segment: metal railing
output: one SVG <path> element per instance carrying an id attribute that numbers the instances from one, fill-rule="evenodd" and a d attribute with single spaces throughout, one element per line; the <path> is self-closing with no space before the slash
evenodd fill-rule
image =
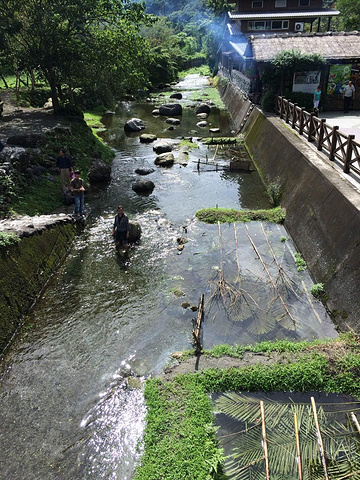
<path id="1" fill-rule="evenodd" d="M 360 181 L 360 144 L 354 140 L 355 135 L 346 135 L 339 131 L 339 126 L 331 126 L 326 123 L 326 119 L 319 119 L 314 112 L 312 113 L 307 112 L 304 107 L 299 107 L 298 104 L 292 102 L 281 96 L 276 96 L 276 111 L 280 116 L 287 123 L 301 135 L 307 137 L 308 142 L 316 142 L 317 149 L 320 151 L 325 150 L 329 155 L 329 159 L 332 161 L 338 160 L 343 166 L 343 171 L 348 174 L 353 172 Z"/>

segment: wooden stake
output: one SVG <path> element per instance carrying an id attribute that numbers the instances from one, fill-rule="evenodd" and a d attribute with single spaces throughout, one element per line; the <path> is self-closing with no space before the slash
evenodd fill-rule
<path id="1" fill-rule="evenodd" d="M 319 446 L 320 455 L 324 471 L 325 480 L 329 480 L 326 464 L 325 452 L 324 448 L 320 429 L 318 419 L 315 400 L 314 397 L 311 397 L 311 403 L 313 411 L 317 437 Z"/>
<path id="2" fill-rule="evenodd" d="M 299 480 L 302 480 L 302 474 L 301 455 L 300 444 L 299 435 L 298 424 L 298 420 L 296 412 L 294 412 L 294 417 L 295 433 L 296 443 L 297 457 L 297 461 L 299 476 Z"/>
<path id="3" fill-rule="evenodd" d="M 360 435 L 360 425 L 358 420 L 354 412 L 351 412 L 351 417 Z"/>
<path id="4" fill-rule="evenodd" d="M 233 224 L 234 228 L 235 245 L 236 257 L 237 269 L 238 273 L 238 277 L 239 291 L 241 290 L 241 274 L 239 261 L 238 250 L 238 241 L 237 236 L 236 225 L 235 223 Z"/>
<path id="5" fill-rule="evenodd" d="M 262 440 L 264 453 L 265 467 L 266 480 L 270 480 L 269 469 L 268 449 L 267 442 L 266 432 L 265 421 L 265 417 L 264 402 L 260 401 L 261 418 L 262 422 Z"/>
<path id="6" fill-rule="evenodd" d="M 216 146 L 215 153 L 213 157 L 212 162 L 214 162 L 216 157 L 219 145 L 218 143 Z"/>
<path id="7" fill-rule="evenodd" d="M 192 333 L 193 333 L 194 340 L 196 349 L 196 353 L 200 353 L 202 349 L 200 338 L 201 326 L 203 320 L 204 308 L 204 294 L 202 294 L 201 297 L 198 309 L 198 312 L 196 326 Z"/>

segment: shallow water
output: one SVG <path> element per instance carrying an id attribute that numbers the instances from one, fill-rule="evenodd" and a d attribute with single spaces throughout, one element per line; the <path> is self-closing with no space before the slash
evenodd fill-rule
<path id="1" fill-rule="evenodd" d="M 283 227 L 255 222 L 236 226 L 236 241 L 233 225 L 222 225 L 220 235 L 217 225 L 206 225 L 196 221 L 194 212 L 203 207 L 268 208 L 269 204 L 258 174 L 215 171 L 211 165 L 196 169 L 197 159 L 213 159 L 215 147 L 208 148 L 199 141 L 199 132 L 192 138 L 198 148 L 189 150 L 185 158 L 176 147 L 175 156 L 180 162 L 168 170 L 154 166 L 155 155 L 151 146 L 140 143 L 138 134 L 125 135 L 123 125 L 128 118 L 140 116 L 149 124 L 146 132 L 169 138 L 176 142 L 196 129 L 197 120 L 192 110 L 184 110 L 181 127 L 169 132 L 163 118 L 152 118 L 153 103 L 121 103 L 115 117 L 109 117 L 105 138 L 116 151 L 111 182 L 107 189 L 86 196 L 87 209 L 91 211 L 86 229 L 76 240 L 70 254 L 24 322 L 24 326 L 6 353 L 1 365 L 0 422 L 0 471 L 3 478 L 14 480 L 65 479 L 129 479 L 141 454 L 141 438 L 145 414 L 141 383 L 144 376 L 162 371 L 172 352 L 190 348 L 193 312 L 182 307 L 183 301 L 197 306 L 201 293 L 205 293 L 205 317 L 203 339 L 205 348 L 225 342 L 246 344 L 261 340 L 281 338 L 308 339 L 337 336 L 335 330 L 323 307 L 308 295 L 312 282 L 307 272 L 297 273 L 293 257 L 294 247 Z M 110 235 L 116 206 L 122 203 L 130 220 L 140 222 L 142 229 L 142 241 L 123 258 L 115 252 Z M 150 196 L 141 196 L 132 191 L 132 183 L 139 177 L 133 170 L 143 166 L 156 168 L 148 178 L 156 184 Z M 208 117 L 214 126 L 223 125 L 220 135 L 229 135 L 232 129 L 228 114 L 217 110 Z M 224 273 L 227 288 L 235 292 L 236 309 L 230 297 L 216 295 L 220 270 Z M 278 292 L 271 285 L 248 237 L 251 236 L 278 287 Z M 178 87 L 189 96 L 197 78 L 192 77 Z M 218 149 L 216 160 L 221 166 L 226 163 L 227 149 Z M 285 273 L 281 283 L 272 254 L 272 250 Z M 179 236 L 187 239 L 183 252 L 177 250 Z M 128 378 L 130 374 L 140 378 L 135 386 Z M 204 79 L 197 77 L 201 90 L 205 88 Z M 290 315 L 284 311 L 282 300 L 287 304 Z M 242 285 L 237 288 L 239 271 Z"/>

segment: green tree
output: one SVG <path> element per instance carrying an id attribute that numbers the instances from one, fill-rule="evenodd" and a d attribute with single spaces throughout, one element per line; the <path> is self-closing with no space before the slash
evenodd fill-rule
<path id="1" fill-rule="evenodd" d="M 338 0 L 337 7 L 340 12 L 340 28 L 346 31 L 360 30 L 360 0 Z"/>
<path id="2" fill-rule="evenodd" d="M 147 52 L 144 42 L 133 41 L 140 25 L 147 20 L 143 4 L 134 4 L 127 0 L 41 0 L 0 0 L 0 26 L 7 46 L 22 68 L 29 70 L 38 69 L 47 81 L 50 87 L 54 110 L 58 110 L 62 92 L 61 88 L 65 83 L 70 91 L 70 98 L 74 87 L 84 87 L 90 78 L 94 79 L 93 72 L 103 72 L 102 79 L 106 86 L 105 78 L 112 78 L 109 83 L 118 86 L 135 65 L 140 68 L 139 58 Z M 108 68 L 103 71 L 105 54 Z M 115 64 L 120 58 L 125 64 Z M 110 45 L 107 51 L 105 44 L 106 40 Z M 146 71 L 144 61 L 142 71 Z M 123 52 L 127 47 L 129 52 Z M 111 74 L 106 77 L 106 72 Z"/>

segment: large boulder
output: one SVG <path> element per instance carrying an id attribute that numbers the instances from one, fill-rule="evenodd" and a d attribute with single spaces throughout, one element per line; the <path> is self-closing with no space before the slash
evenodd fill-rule
<path id="1" fill-rule="evenodd" d="M 155 185 L 152 181 L 148 180 L 144 180 L 140 179 L 142 180 L 138 180 L 132 185 L 132 189 L 137 193 L 141 193 L 148 194 L 152 192 L 155 187 Z"/>
<path id="2" fill-rule="evenodd" d="M 153 134 L 141 134 L 139 138 L 141 143 L 150 143 L 156 140 L 157 140 L 157 136 Z"/>
<path id="3" fill-rule="evenodd" d="M 155 170 L 152 168 L 137 168 L 134 172 L 140 175 L 148 175 L 154 172 Z"/>
<path id="4" fill-rule="evenodd" d="M 203 120 L 199 122 L 196 124 L 198 127 L 206 127 L 207 125 L 207 121 Z"/>
<path id="5" fill-rule="evenodd" d="M 133 222 L 135 223 L 129 222 L 129 242 L 132 243 L 139 241 L 141 236 L 141 227 L 139 223 Z"/>
<path id="6" fill-rule="evenodd" d="M 173 148 L 171 144 L 168 141 L 164 140 L 158 140 L 153 146 L 153 150 L 158 154 L 166 153 L 167 152 L 171 152 Z"/>
<path id="7" fill-rule="evenodd" d="M 142 130 L 146 128 L 145 125 L 141 119 L 137 118 L 132 118 L 126 122 L 124 126 L 124 130 L 127 132 L 137 132 Z"/>
<path id="8" fill-rule="evenodd" d="M 175 116 L 182 115 L 182 106 L 179 104 L 175 103 L 173 104 L 165 104 L 161 106 L 160 105 L 159 111 L 160 115 L 171 116 Z"/>
<path id="9" fill-rule="evenodd" d="M 178 92 L 176 92 L 172 94 L 171 93 L 170 98 L 181 99 L 182 99 L 182 93 Z"/>
<path id="10" fill-rule="evenodd" d="M 206 113 L 206 114 L 210 114 L 211 110 L 211 108 L 208 104 L 204 103 L 201 103 L 195 107 L 195 114 Z"/>
<path id="11" fill-rule="evenodd" d="M 171 118 L 171 117 L 166 119 L 166 123 L 168 123 L 172 125 L 179 125 L 181 123 L 180 119 L 175 118 Z"/>
<path id="12" fill-rule="evenodd" d="M 27 134 L 19 134 L 10 136 L 7 140 L 7 144 L 10 145 L 15 145 L 27 148 L 34 148 L 41 144 L 45 143 L 45 139 L 44 135 L 40 134 L 33 133 L 29 133 Z"/>
<path id="13" fill-rule="evenodd" d="M 174 164 L 175 158 L 174 160 L 174 155 L 170 152 L 166 152 L 168 153 L 163 153 L 157 156 L 154 163 L 159 166 L 162 167 L 166 167 L 171 166 Z"/>
<path id="14" fill-rule="evenodd" d="M 111 175 L 111 167 L 102 160 L 98 158 L 93 158 L 90 163 L 88 172 L 88 176 L 90 183 L 98 183 L 109 182 Z"/>

